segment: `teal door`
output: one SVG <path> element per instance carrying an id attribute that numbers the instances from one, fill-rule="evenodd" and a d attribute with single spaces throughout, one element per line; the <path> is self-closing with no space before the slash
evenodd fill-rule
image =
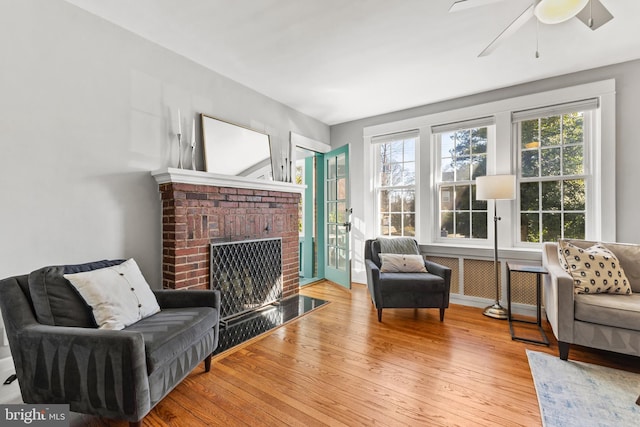
<path id="1" fill-rule="evenodd" d="M 351 288 L 350 242 L 351 218 L 351 208 L 349 202 L 349 146 L 345 145 L 324 155 L 324 210 L 325 228 L 324 251 L 324 268 L 325 278 L 349 289 Z"/>
<path id="2" fill-rule="evenodd" d="M 324 242 L 322 236 L 324 231 L 323 208 L 324 181 L 318 178 L 323 167 L 323 155 L 296 146 L 296 183 L 301 184 L 306 187 L 300 202 L 299 241 L 300 254 L 299 277 L 300 286 L 304 286 L 324 278 L 324 264 L 320 264 L 319 259 L 324 260 L 322 247 L 320 242 Z"/>

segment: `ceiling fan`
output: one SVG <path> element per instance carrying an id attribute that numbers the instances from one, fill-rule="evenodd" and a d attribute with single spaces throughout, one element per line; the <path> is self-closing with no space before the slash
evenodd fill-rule
<path id="1" fill-rule="evenodd" d="M 588 27 L 595 30 L 611 20 L 613 16 L 599 0 L 535 0 L 492 41 L 477 57 L 487 56 L 497 48 L 499 44 L 511 36 L 529 20 L 534 17 L 540 22 L 546 24 L 555 24 L 563 22 L 574 17 L 580 20 Z M 456 0 L 450 8 L 448 12 L 454 12 L 498 2 L 503 0 Z"/>

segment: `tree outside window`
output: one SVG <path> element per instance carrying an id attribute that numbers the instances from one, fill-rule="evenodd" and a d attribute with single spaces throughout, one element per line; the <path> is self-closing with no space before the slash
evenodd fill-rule
<path id="1" fill-rule="evenodd" d="M 475 198 L 476 189 L 475 178 L 486 175 L 487 151 L 487 127 L 481 127 L 447 132 L 439 133 L 440 155 L 440 169 L 438 179 L 439 217 L 439 229 L 440 237 L 474 239 L 487 239 L 487 202 Z"/>
<path id="2" fill-rule="evenodd" d="M 585 112 L 574 112 L 572 113 L 540 118 L 519 122 L 519 161 L 520 195 L 519 199 L 520 221 L 520 241 L 532 243 L 555 241 L 561 238 L 585 239 L 586 202 L 585 147 Z"/>

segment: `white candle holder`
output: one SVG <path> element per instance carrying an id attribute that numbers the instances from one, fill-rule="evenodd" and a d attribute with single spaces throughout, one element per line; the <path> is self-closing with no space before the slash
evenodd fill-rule
<path id="1" fill-rule="evenodd" d="M 181 133 L 177 133 L 178 149 L 178 167 L 179 169 L 183 169 L 182 152 L 182 145 L 181 140 L 182 136 Z"/>

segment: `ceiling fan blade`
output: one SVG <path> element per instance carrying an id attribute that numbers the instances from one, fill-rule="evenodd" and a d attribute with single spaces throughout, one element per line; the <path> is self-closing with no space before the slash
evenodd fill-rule
<path id="1" fill-rule="evenodd" d="M 530 19 L 534 16 L 534 6 L 533 4 L 525 10 L 494 39 L 478 56 L 479 57 L 487 56 L 495 50 L 502 41 L 507 39 L 512 35 L 519 29 Z"/>
<path id="2" fill-rule="evenodd" d="M 586 25 L 592 29 L 590 30 L 596 30 L 596 29 L 610 21 L 613 17 L 606 7 L 602 4 L 600 0 L 591 0 L 591 3 L 587 5 L 587 6 L 575 16 Z M 589 25 L 589 19 L 592 18 L 592 26 Z"/>
<path id="3" fill-rule="evenodd" d="M 488 4 L 494 3 L 505 0 L 458 0 L 453 3 L 450 8 L 448 12 L 455 12 L 475 7 L 482 6 Z"/>

